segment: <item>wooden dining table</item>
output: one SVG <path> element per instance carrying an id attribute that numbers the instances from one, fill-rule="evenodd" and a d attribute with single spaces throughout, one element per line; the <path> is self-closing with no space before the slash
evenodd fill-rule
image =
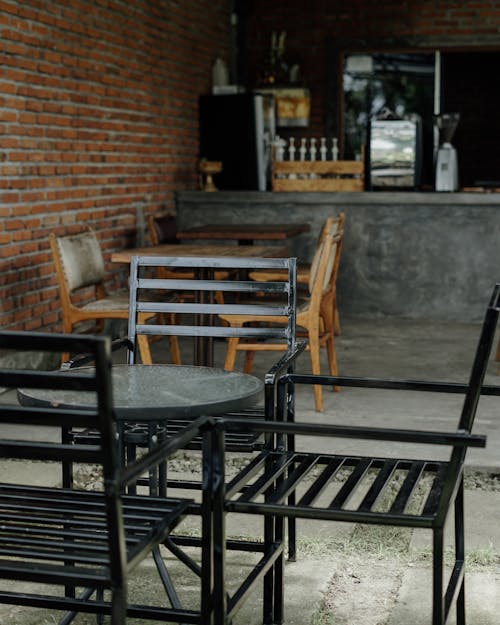
<path id="1" fill-rule="evenodd" d="M 310 225 L 306 223 L 268 223 L 264 224 L 246 223 L 244 224 L 207 224 L 196 226 L 177 232 L 177 238 L 183 240 L 201 239 L 236 240 L 239 245 L 253 245 L 255 241 L 282 241 L 310 231 Z"/>
<path id="2" fill-rule="evenodd" d="M 130 263 L 133 256 L 158 256 L 187 257 L 191 256 L 200 257 L 215 257 L 219 256 L 228 257 L 275 257 L 279 258 L 288 256 L 289 252 L 285 246 L 265 245 L 237 246 L 239 245 L 223 244 L 219 245 L 213 244 L 161 244 L 153 246 L 133 248 L 126 249 L 112 253 L 111 258 L 111 262 L 122 263 Z"/>

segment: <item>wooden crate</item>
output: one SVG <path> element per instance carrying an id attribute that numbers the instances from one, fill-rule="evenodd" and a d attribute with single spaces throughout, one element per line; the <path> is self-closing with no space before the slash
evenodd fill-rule
<path id="1" fill-rule="evenodd" d="M 273 158 L 272 171 L 272 191 L 364 191 L 364 166 L 363 161 L 277 161 Z M 290 178 L 290 174 L 295 176 Z"/>

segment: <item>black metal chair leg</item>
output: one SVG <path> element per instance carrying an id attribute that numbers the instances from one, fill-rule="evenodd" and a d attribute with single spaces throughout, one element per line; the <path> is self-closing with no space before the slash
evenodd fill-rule
<path id="1" fill-rule="evenodd" d="M 433 606 L 432 625 L 444 625 L 445 609 L 444 602 L 443 579 L 444 553 L 444 532 L 442 527 L 433 529 Z"/>
<path id="2" fill-rule="evenodd" d="M 202 523 L 202 611 L 206 625 L 225 625 L 229 622 L 227 616 L 226 571 L 226 551 L 224 497 L 225 493 L 224 472 L 225 459 L 224 448 L 224 433 L 222 428 L 214 427 L 209 436 L 205 436 L 203 443 L 203 468 Z"/>
<path id="3" fill-rule="evenodd" d="M 263 625 L 273 625 L 274 621 L 274 596 L 275 570 L 276 562 L 264 576 L 263 589 Z M 275 542 L 275 519 L 267 514 L 264 518 L 264 541 L 266 553 L 270 550 Z"/>
<path id="4" fill-rule="evenodd" d="M 296 524 L 296 518 L 288 518 L 288 559 L 291 563 L 296 561 Z M 294 498 L 292 498 L 288 501 L 290 506 L 295 503 Z"/>
<path id="5" fill-rule="evenodd" d="M 182 606 L 166 566 L 162 558 L 159 548 L 155 548 L 152 553 L 160 578 L 172 607 L 179 610 Z"/>
<path id="6" fill-rule="evenodd" d="M 464 486 L 462 477 L 457 493 L 455 501 L 455 557 L 457 562 L 464 566 L 465 556 L 464 520 Z M 457 625 L 466 625 L 465 604 L 465 581 L 463 577 L 462 578 L 456 600 L 456 621 Z"/>
<path id="7" fill-rule="evenodd" d="M 99 625 L 103 625 L 104 621 L 104 614 L 100 613 L 96 614 L 96 624 Z M 104 591 L 101 589 L 97 589 L 96 594 L 96 600 L 101 602 L 104 598 Z"/>
<path id="8" fill-rule="evenodd" d="M 274 566 L 274 621 L 275 625 L 282 625 L 284 618 L 284 553 L 282 551 Z M 275 521 L 275 540 L 282 543 L 284 539 L 284 531 L 285 519 L 282 517 L 277 517 Z"/>

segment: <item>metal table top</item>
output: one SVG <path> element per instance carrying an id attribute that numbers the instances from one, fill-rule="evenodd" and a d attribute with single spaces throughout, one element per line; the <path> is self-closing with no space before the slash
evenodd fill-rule
<path id="1" fill-rule="evenodd" d="M 219 414 L 245 408 L 254 404 L 262 396 L 263 382 L 256 377 L 239 372 L 229 372 L 217 368 L 180 365 L 114 365 L 112 371 L 112 380 L 115 411 L 118 419 L 144 421 L 171 418 L 192 418 L 202 415 Z M 38 389 L 18 389 L 18 397 L 21 404 L 67 408 L 84 408 L 92 405 L 95 400 L 93 393 L 74 391 L 58 391 Z M 71 374 L 71 370 L 60 373 L 64 375 Z"/>

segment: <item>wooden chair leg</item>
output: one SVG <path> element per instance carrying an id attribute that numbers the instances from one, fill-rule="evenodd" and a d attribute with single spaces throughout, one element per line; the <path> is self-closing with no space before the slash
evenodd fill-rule
<path id="1" fill-rule="evenodd" d="M 336 300 L 335 296 L 333 301 L 334 317 L 334 328 L 335 336 L 339 336 L 341 333 L 341 329 L 340 318 Z"/>
<path id="2" fill-rule="evenodd" d="M 318 375 L 320 374 L 320 352 L 319 333 L 317 329 L 314 331 L 308 330 L 308 335 L 310 355 L 312 373 Z M 321 385 L 314 385 L 315 410 L 319 412 L 323 412 L 323 402 L 322 389 Z"/>
<path id="3" fill-rule="evenodd" d="M 333 332 L 331 332 L 326 342 L 326 346 L 329 366 L 329 371 L 330 375 L 334 376 L 338 376 L 338 369 L 335 348 L 335 341 L 334 337 Z M 339 392 L 341 387 L 337 386 L 333 386 L 332 389 L 335 392 Z"/>
<path id="4" fill-rule="evenodd" d="M 152 365 L 152 359 L 149 341 L 147 335 L 137 335 L 137 343 L 140 356 L 142 364 L 148 365 Z"/>
<path id="5" fill-rule="evenodd" d="M 171 359 L 172 364 L 182 365 L 182 363 L 179 344 L 177 336 L 169 336 L 169 347 Z"/>
<path id="6" fill-rule="evenodd" d="M 497 345 L 497 347 L 495 359 L 496 361 L 500 361 L 500 338 Z"/>
<path id="7" fill-rule="evenodd" d="M 326 347 L 329 367 L 329 371 L 330 375 L 334 376 L 338 375 L 338 371 L 335 347 L 335 332 L 333 318 L 328 316 L 324 319 L 322 318 L 325 327 L 325 331 L 328 336 L 325 343 Z M 339 392 L 341 387 L 337 386 L 333 386 L 332 389 L 335 392 Z"/>
<path id="8" fill-rule="evenodd" d="M 237 347 L 239 342 L 239 338 L 230 338 L 227 342 L 227 348 L 224 365 L 224 369 L 228 371 L 233 371 L 235 364 L 237 351 Z"/>
<path id="9" fill-rule="evenodd" d="M 252 372 L 255 355 L 255 351 L 246 351 L 245 354 L 244 369 L 244 373 L 251 374 Z"/>
<path id="10" fill-rule="evenodd" d="M 171 360 L 172 364 L 176 364 L 181 365 L 182 363 L 179 344 L 178 337 L 174 335 L 169 336 L 169 347 Z M 175 313 L 171 313 L 170 317 L 167 321 L 170 325 L 174 325 L 177 323 L 177 319 Z"/>
<path id="11" fill-rule="evenodd" d="M 73 332 L 73 323 L 69 321 L 66 317 L 63 316 L 62 323 L 62 332 L 68 334 Z M 70 353 L 68 352 L 64 352 L 62 353 L 61 354 L 61 365 L 68 361 L 70 358 Z"/>

